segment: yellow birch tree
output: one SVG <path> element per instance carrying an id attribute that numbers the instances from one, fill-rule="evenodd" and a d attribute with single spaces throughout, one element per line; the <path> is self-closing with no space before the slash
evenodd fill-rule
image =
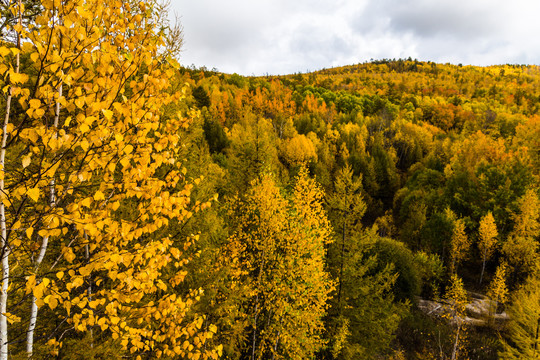
<path id="1" fill-rule="evenodd" d="M 8 276 L 4 275 L 2 298 L 2 319 L 17 321 L 10 308 L 16 297 L 31 298 L 32 310 L 29 332 L 34 331 L 38 308 L 45 308 L 64 325 L 50 331 L 48 344 L 53 352 L 58 350 L 66 333 L 102 333 L 112 339 L 114 346 L 127 354 L 151 356 L 184 356 L 194 358 L 217 357 L 221 350 L 205 348 L 204 343 L 215 331 L 202 330 L 203 317 L 189 312 L 201 289 L 180 296 L 177 290 L 186 275 L 183 267 L 189 260 L 183 252 L 196 238 L 178 239 L 169 230 L 171 223 L 181 223 L 210 204 L 190 203 L 192 185 L 186 181 L 185 171 L 176 155 L 181 145 L 178 130 L 189 125 L 189 119 L 179 114 L 166 119 L 161 118 L 165 106 L 184 100 L 182 92 L 169 92 L 169 79 L 173 78 L 175 61 L 167 57 L 163 31 L 154 2 L 79 0 L 75 1 L 43 0 L 41 14 L 25 28 L 19 25 L 14 28 L 22 37 L 21 49 L 5 44 L 0 49 L 0 75 L 17 106 L 6 112 L 3 132 L 5 161 L 0 173 L 4 181 L 2 203 L 6 210 L 2 228 L 11 229 L 3 233 L 3 260 L 13 267 L 18 282 L 11 293 L 13 301 L 9 301 Z M 0 330 L 1 354 L 7 357 L 8 331 L 5 326 Z M 13 65 L 13 56 L 24 58 L 25 66 L 21 72 Z M 25 12 L 20 5 L 14 12 Z"/>

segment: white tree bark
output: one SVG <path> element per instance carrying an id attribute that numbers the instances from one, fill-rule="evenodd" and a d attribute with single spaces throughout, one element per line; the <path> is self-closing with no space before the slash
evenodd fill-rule
<path id="1" fill-rule="evenodd" d="M 10 274 L 9 261 L 10 248 L 7 239 L 7 229 L 5 209 L 4 201 L 0 201 L 0 239 L 1 263 L 2 281 L 0 297 L 0 360 L 8 360 L 8 327 L 6 314 L 7 310 L 9 279 Z M 5 166 L 6 148 L 8 135 L 7 130 L 11 110 L 12 90 L 11 86 L 8 91 L 8 97 L 6 103 L 6 109 L 2 135 L 2 142 L 0 152 L 0 193 L 5 194 Z M 18 1 L 19 18 L 18 23 L 22 27 L 22 5 L 21 0 Z M 19 52 L 16 55 L 16 62 L 15 73 L 19 73 L 20 61 Z M 17 32 L 17 47 L 21 49 L 20 38 L 20 34 Z"/>
<path id="2" fill-rule="evenodd" d="M 0 220 L 1 236 L 0 241 L 1 261 L 2 283 L 0 297 L 0 360 L 7 360 L 8 356 L 8 333 L 7 318 L 5 315 L 7 312 L 7 306 L 9 279 L 9 257 L 10 249 L 7 242 L 7 230 L 5 210 L 5 206 L 1 200 L 0 203 Z M 11 90 L 10 88 L 6 106 L 6 114 L 3 127 L 2 144 L 0 151 L 0 192 L 3 194 L 5 190 L 4 175 L 5 177 L 5 155 L 6 151 L 5 147 L 7 142 L 7 127 L 9 120 L 11 101 Z"/>

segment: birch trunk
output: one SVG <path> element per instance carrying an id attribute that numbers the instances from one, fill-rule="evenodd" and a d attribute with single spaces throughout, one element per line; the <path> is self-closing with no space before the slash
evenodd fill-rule
<path id="1" fill-rule="evenodd" d="M 8 360 L 8 327 L 6 314 L 7 312 L 7 307 L 9 280 L 10 273 L 9 260 L 10 249 L 8 244 L 5 208 L 3 201 L 0 201 L 0 230 L 1 236 L 0 240 L 1 260 L 2 282 L 0 297 L 0 360 Z M 11 111 L 12 89 L 10 86 L 6 103 L 6 110 L 2 135 L 2 142 L 0 152 L 0 193 L 5 194 L 5 167 L 6 147 L 8 135 L 7 130 Z M 22 5 L 21 0 L 18 1 L 19 18 L 18 23 L 22 28 Z M 16 62 L 15 73 L 19 73 L 20 61 L 19 52 L 16 55 Z M 21 49 L 20 37 L 20 33 L 17 32 L 17 48 Z"/>
<path id="2" fill-rule="evenodd" d="M 452 353 L 451 358 L 451 360 L 457 360 L 458 351 L 459 339 L 460 329 L 461 327 L 460 320 L 458 320 L 458 326 L 455 339 Z"/>
<path id="3" fill-rule="evenodd" d="M 8 356 L 8 334 L 7 319 L 5 315 L 7 312 L 7 306 L 9 279 L 9 256 L 10 250 L 7 241 L 7 231 L 5 210 L 5 206 L 1 200 L 0 203 L 0 220 L 1 236 L 0 243 L 1 257 L 2 283 L 0 297 L 0 360 L 7 360 Z M 11 90 L 10 88 L 6 106 L 6 115 L 3 127 L 2 146 L 0 152 L 0 191 L 3 195 L 5 188 L 4 178 L 5 174 L 5 159 L 7 136 L 7 126 L 9 122 L 9 117 L 11 102 Z"/>

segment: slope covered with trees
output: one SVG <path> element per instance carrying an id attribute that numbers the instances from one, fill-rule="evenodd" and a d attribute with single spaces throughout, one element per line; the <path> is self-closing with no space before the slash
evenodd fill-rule
<path id="1" fill-rule="evenodd" d="M 540 233 L 540 68 L 533 66 L 474 67 L 407 60 L 385 60 L 303 74 L 269 77 L 247 77 L 178 66 L 179 30 L 167 26 L 163 10 L 155 2 L 87 1 L 17 1 L 2 3 L 3 39 L 0 49 L 3 123 L 0 156 L 0 212 L 2 283 L 0 298 L 0 358 L 55 358 L 320 359 L 488 359 L 538 356 L 538 244 Z M 467 320 L 474 299 L 483 296 L 489 306 L 481 319 Z M 435 311 L 419 311 L 427 299 L 438 306 Z"/>
<path id="2" fill-rule="evenodd" d="M 212 211 L 217 211 L 237 196 L 250 190 L 250 182 L 268 174 L 288 193 L 292 179 L 304 165 L 325 191 L 324 207 L 333 227 L 333 241 L 327 245 L 326 266 L 335 284 L 325 319 L 326 342 L 317 355 L 322 358 L 382 358 L 405 356 L 409 358 L 495 358 L 508 352 L 504 346 L 519 345 L 513 341 L 512 320 L 496 320 L 497 315 L 519 301 L 520 287 L 537 279 L 534 270 L 537 262 L 540 123 L 538 113 L 540 70 L 537 66 L 512 65 L 481 67 L 428 63 L 409 59 L 380 61 L 324 70 L 312 73 L 269 77 L 245 77 L 192 68 L 181 69 L 182 78 L 190 85 L 190 105 L 200 110 L 200 117 L 188 131 L 194 142 L 186 153 L 194 171 L 204 175 L 208 186 L 212 183 L 221 200 Z M 416 309 L 419 298 L 451 303 L 456 295 L 466 305 L 479 293 L 496 301 L 483 320 L 472 325 L 464 321 L 456 335 L 454 312 L 427 316 Z M 463 318 L 472 310 L 460 307 Z"/>

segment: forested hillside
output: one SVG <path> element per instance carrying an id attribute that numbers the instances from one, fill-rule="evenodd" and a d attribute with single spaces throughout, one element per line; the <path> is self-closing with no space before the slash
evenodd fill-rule
<path id="1" fill-rule="evenodd" d="M 3 128 L 0 155 L 0 209 L 2 285 L 0 296 L 0 358 L 117 359 L 527 359 L 539 358 L 540 280 L 538 245 L 540 234 L 540 67 L 519 65 L 477 67 L 405 60 L 384 60 L 288 76 L 245 77 L 179 65 L 180 30 L 167 28 L 163 9 L 145 1 L 15 1 L 3 16 L 0 74 Z"/>

